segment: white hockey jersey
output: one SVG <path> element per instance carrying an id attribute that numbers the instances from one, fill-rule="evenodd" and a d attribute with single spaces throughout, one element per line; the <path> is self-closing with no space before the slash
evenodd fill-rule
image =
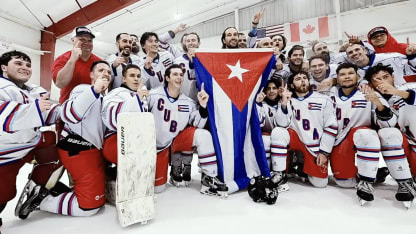
<path id="1" fill-rule="evenodd" d="M 105 127 L 101 118 L 102 96 L 103 95 L 95 93 L 92 85 L 82 84 L 75 87 L 71 92 L 69 99 L 62 104 L 61 113 L 61 118 L 65 123 L 64 128 L 61 134 L 61 137 L 65 138 L 69 134 L 75 134 L 80 136 L 87 141 L 91 143 L 98 149 L 102 149 L 104 131 Z"/>
<path id="2" fill-rule="evenodd" d="M 170 45 L 171 41 L 172 43 L 175 36 L 175 34 L 171 31 L 169 31 L 160 35 L 159 36 L 159 48 L 160 48 L 171 53 L 175 59 L 176 58 L 183 56 L 185 54 L 182 50 L 175 46 Z"/>
<path id="3" fill-rule="evenodd" d="M 380 119 L 375 113 L 376 105 L 371 102 L 366 100 L 365 96 L 360 90 L 356 89 L 348 96 L 344 95 L 341 88 L 333 87 L 331 90 L 331 96 L 332 100 L 336 103 L 336 115 L 338 123 L 338 133 L 335 142 L 335 146 L 341 143 L 345 138 L 348 134 L 351 129 L 357 127 L 371 127 L 373 123 L 378 127 L 382 128 L 385 127 L 394 127 L 397 121 L 397 117 L 393 115 L 391 118 L 385 119 Z M 388 108 L 390 108 L 386 100 L 379 95 L 378 95 L 382 103 Z"/>
<path id="4" fill-rule="evenodd" d="M 388 65 L 392 67 L 394 71 L 393 73 L 394 79 L 394 84 L 397 86 L 407 83 L 406 82 L 403 75 L 415 75 L 416 62 L 416 58 L 408 57 L 412 59 L 410 59 L 406 56 L 399 53 L 380 53 L 376 54 L 370 55 L 369 59 L 369 63 L 367 66 L 360 68 L 357 72 L 361 79 L 363 79 L 367 70 L 372 67 L 380 63 L 384 65 Z"/>
<path id="5" fill-rule="evenodd" d="M 181 93 L 177 99 L 170 97 L 165 87 L 157 87 L 149 92 L 148 100 L 149 106 L 149 112 L 152 112 L 154 116 L 156 125 L 156 135 L 157 149 L 161 150 L 169 146 L 174 138 L 178 135 L 179 132 L 183 130 L 186 126 L 191 125 L 199 128 L 203 128 L 207 122 L 207 118 L 202 118 L 196 104 L 193 100 Z"/>
<path id="6" fill-rule="evenodd" d="M 291 121 L 290 128 L 294 129 L 297 133 L 302 142 L 303 142 L 310 153 L 315 156 L 320 152 L 331 153 L 338 130 L 338 123 L 336 119 L 334 105 L 329 97 L 313 91 L 306 95 L 307 96 L 297 98 L 293 97 L 290 99 L 292 112 L 290 113 Z"/>
<path id="7" fill-rule="evenodd" d="M 142 70 L 142 79 L 146 85 L 146 86 L 148 90 L 161 86 L 163 86 L 164 82 L 164 75 L 167 68 L 173 64 L 174 59 L 172 54 L 168 52 L 159 52 L 156 58 L 153 59 L 152 65 L 151 69 L 146 69 L 144 66 L 144 62 L 146 59 L 146 55 L 143 59 L 143 63 L 139 66 Z"/>
<path id="8" fill-rule="evenodd" d="M 8 79 L 0 76 L 0 165 L 7 164 L 22 158 L 42 140 L 41 137 L 40 127 L 54 124 L 59 115 L 59 105 L 52 105 L 51 109 L 46 111 L 41 112 L 38 103 L 40 96 L 44 95 L 48 92 L 39 86 L 31 85 L 25 85 L 22 89 Z"/>
<path id="9" fill-rule="evenodd" d="M 412 129 L 416 129 L 416 122 L 415 118 L 416 114 L 416 83 L 412 82 L 397 87 L 399 90 L 408 91 L 411 93 L 410 97 L 406 100 L 399 96 L 394 95 L 388 98 L 388 102 L 393 112 L 398 118 L 398 124 L 401 131 L 405 133 L 411 144 L 416 145 L 416 132 L 412 132 L 410 126 L 412 126 Z"/>
<path id="10" fill-rule="evenodd" d="M 186 53 L 184 55 L 175 59 L 174 63 L 180 65 L 184 71 L 184 81 L 181 88 L 182 93 L 194 100 L 196 102 L 198 102 L 197 95 L 198 91 L 197 86 L 196 77 L 193 63 L 191 63 Z"/>
<path id="11" fill-rule="evenodd" d="M 109 131 L 113 133 L 117 131 L 117 117 L 119 113 L 128 112 L 144 112 L 144 108 L 143 103 L 140 99 L 137 93 L 127 88 L 122 86 L 113 90 L 106 95 L 103 99 L 102 110 L 101 116 L 104 124 Z"/>
<path id="12" fill-rule="evenodd" d="M 283 111 L 281 105 L 280 101 L 277 105 L 272 106 L 267 103 L 264 101 L 261 103 L 256 103 L 256 108 L 258 113 L 261 129 L 262 127 L 262 132 L 271 133 L 274 127 L 288 127 L 290 123 L 290 119 L 287 114 L 291 111 L 291 109 L 290 105 L 287 105 L 287 109 Z"/>
<path id="13" fill-rule="evenodd" d="M 119 53 L 115 53 L 117 54 L 112 54 L 108 56 L 105 60 L 105 61 L 109 63 L 111 68 L 113 80 L 112 87 L 112 89 L 120 87 L 120 86 L 123 82 L 122 80 L 122 76 L 123 64 L 120 64 L 117 68 L 113 67 L 113 64 L 119 55 Z M 144 63 L 141 57 L 131 54 L 129 58 L 129 62 L 126 64 L 134 64 L 138 66 L 139 66 Z"/>

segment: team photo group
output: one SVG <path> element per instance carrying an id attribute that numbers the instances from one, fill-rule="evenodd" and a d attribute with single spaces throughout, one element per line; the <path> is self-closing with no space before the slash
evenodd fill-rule
<path id="1" fill-rule="evenodd" d="M 416 53 L 416 45 L 409 42 L 400 43 L 382 26 L 368 29 L 367 39 L 345 33 L 348 40 L 336 51 L 331 51 L 325 41 L 312 41 L 306 46 L 290 44 L 283 34 L 260 36 L 258 25 L 264 14 L 265 8 L 251 18 L 252 29 L 247 34 L 241 33 L 234 27 L 225 28 L 221 36 L 222 48 L 199 49 L 202 40 L 196 32 L 188 32 L 185 23 L 161 35 L 148 31 L 141 35 L 119 32 L 115 39 L 118 52 L 103 59 L 93 53 L 94 33 L 86 26 L 75 27 L 71 35 L 72 49 L 58 56 L 52 65 L 52 80 L 60 90 L 59 103 L 51 101 L 49 93 L 41 87 L 28 82 L 32 75 L 31 59 L 26 53 L 15 50 L 3 53 L 0 58 L 0 213 L 4 210 L 9 201 L 18 199 L 14 214 L 23 220 L 36 210 L 70 216 L 93 216 L 108 202 L 116 205 L 122 185 L 117 177 L 122 165 L 120 155 L 121 115 L 138 114 L 137 122 L 150 128 L 155 134 L 154 145 L 135 144 L 137 148 L 154 148 L 152 165 L 139 165 L 151 174 L 151 186 L 140 184 L 141 180 L 131 178 L 131 186 L 151 188 L 145 193 L 153 198 L 153 193 L 165 192 L 167 186 L 186 187 L 190 184 L 193 157 L 199 167 L 201 187 L 200 193 L 224 198 L 240 190 L 246 191 L 253 201 L 274 204 L 281 192 L 290 193 L 290 181 L 295 178 L 303 180 L 305 185 L 324 189 L 330 180 L 339 187 L 355 189 L 360 206 L 375 199 L 374 185 L 383 183 L 388 175 L 397 182 L 396 200 L 409 210 L 416 195 L 416 118 Z M 34 165 L 21 194 L 17 194 L 16 181 L 19 171 L 27 162 Z M 181 36 L 180 47 L 171 44 L 175 36 Z M 142 117 L 150 113 L 152 121 L 147 123 Z M 142 131 L 138 137 L 153 136 Z M 61 182 L 64 177 L 69 177 L 69 183 Z"/>

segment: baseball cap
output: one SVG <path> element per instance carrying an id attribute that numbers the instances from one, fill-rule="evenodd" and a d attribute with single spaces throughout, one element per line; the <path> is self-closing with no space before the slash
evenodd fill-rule
<path id="1" fill-rule="evenodd" d="M 382 27 L 377 27 L 373 28 L 369 33 L 368 32 L 369 38 L 371 38 L 377 34 L 380 33 L 386 33 L 387 35 L 387 31 L 386 28 Z"/>
<path id="2" fill-rule="evenodd" d="M 89 35 L 93 38 L 95 38 L 95 37 L 91 30 L 88 28 L 84 26 L 80 26 L 78 27 L 77 27 L 73 30 L 72 37 L 75 37 L 83 35 Z"/>

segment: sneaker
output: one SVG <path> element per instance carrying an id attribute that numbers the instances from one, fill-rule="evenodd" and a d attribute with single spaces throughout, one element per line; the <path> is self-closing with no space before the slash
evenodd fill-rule
<path id="1" fill-rule="evenodd" d="M 357 195 L 359 198 L 361 202 L 361 200 L 368 201 L 373 201 L 374 199 L 374 195 L 373 195 L 375 191 L 371 183 L 367 181 L 362 180 L 358 183 L 357 188 Z"/>
<path id="2" fill-rule="evenodd" d="M 27 200 L 23 203 L 18 211 L 18 217 L 21 219 L 26 219 L 31 212 L 37 209 L 39 209 L 39 206 L 42 201 L 45 197 L 49 195 L 49 190 L 40 185 L 35 185 L 29 192 L 27 198 Z"/>
<path id="3" fill-rule="evenodd" d="M 398 181 L 398 188 L 397 192 L 395 196 L 398 201 L 413 201 L 416 195 L 416 190 L 415 185 L 412 180 L 413 179 L 405 179 L 407 180 L 402 180 Z"/>
<path id="4" fill-rule="evenodd" d="M 201 182 L 201 188 L 200 192 L 203 194 L 210 195 L 214 195 L 226 198 L 228 195 L 228 188 L 225 183 L 221 182 L 217 177 L 213 177 L 209 176 L 204 173 L 202 173 Z"/>
<path id="5" fill-rule="evenodd" d="M 189 184 L 191 180 L 191 164 L 185 164 L 184 163 L 183 168 L 182 178 L 185 183 L 185 186 L 189 186 Z"/>
<path id="6" fill-rule="evenodd" d="M 173 185 L 177 187 L 179 187 L 182 183 L 183 178 L 182 177 L 182 166 L 173 166 L 172 164 L 170 174 L 170 178 L 169 182 Z"/>

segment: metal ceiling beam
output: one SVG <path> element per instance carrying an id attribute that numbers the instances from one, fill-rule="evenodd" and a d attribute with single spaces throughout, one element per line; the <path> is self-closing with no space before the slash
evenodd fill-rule
<path id="1" fill-rule="evenodd" d="M 51 70 L 52 64 L 54 60 L 56 39 L 64 36 L 72 31 L 77 26 L 82 26 L 90 24 L 113 13 L 141 0 L 97 0 L 97 1 L 77 11 L 46 28 L 45 31 L 41 31 L 41 50 L 50 51 L 52 52 L 41 56 L 41 70 L 40 83 L 42 87 L 49 91 L 50 91 L 51 87 L 52 74 Z M 53 22 L 52 18 L 49 19 Z"/>
<path id="2" fill-rule="evenodd" d="M 59 38 L 71 32 L 75 26 L 87 25 L 92 23 L 100 19 L 113 13 L 141 0 L 97 0 L 97 1 L 77 11 L 53 24 L 45 29 L 47 31 L 53 32 L 57 38 Z"/>

